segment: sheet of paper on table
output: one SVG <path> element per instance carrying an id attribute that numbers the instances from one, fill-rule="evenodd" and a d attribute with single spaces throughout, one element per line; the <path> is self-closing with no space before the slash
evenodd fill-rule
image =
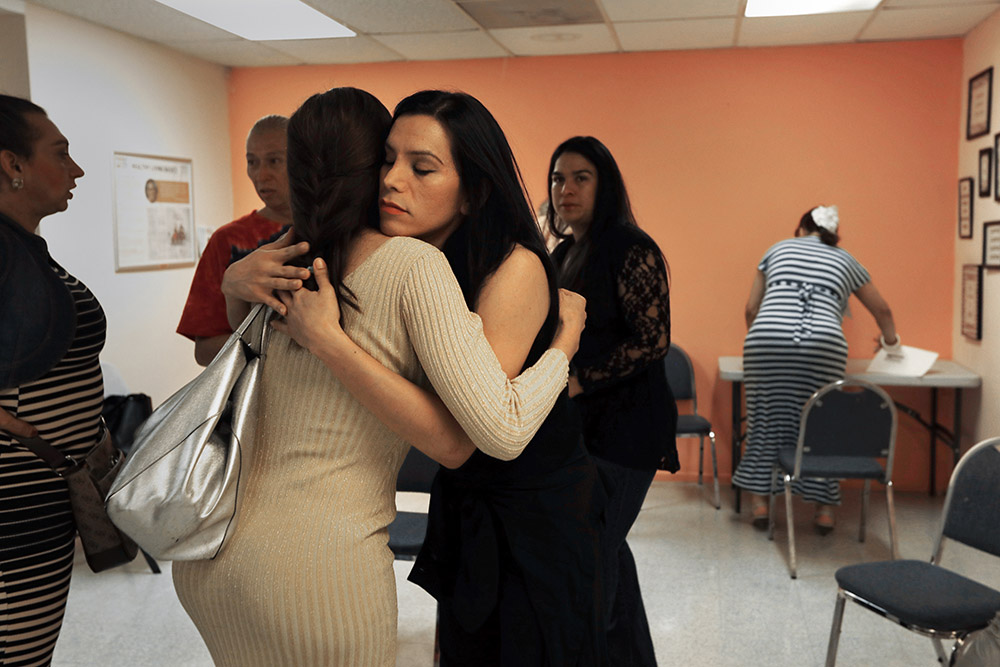
<path id="1" fill-rule="evenodd" d="M 867 368 L 867 373 L 880 373 L 903 376 L 921 377 L 931 368 L 938 357 L 938 353 L 914 347 L 902 345 L 902 357 L 889 357 L 884 349 L 879 350 Z"/>

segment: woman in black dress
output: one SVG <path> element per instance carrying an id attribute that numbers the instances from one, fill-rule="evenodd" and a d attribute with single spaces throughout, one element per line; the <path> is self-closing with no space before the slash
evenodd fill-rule
<path id="1" fill-rule="evenodd" d="M 662 361 L 670 347 L 669 283 L 665 260 L 657 244 L 636 225 L 619 167 L 606 147 L 594 137 L 573 137 L 558 146 L 549 165 L 550 207 L 546 220 L 552 234 L 565 240 L 553 251 L 561 285 L 586 297 L 588 316 L 578 352 L 572 361 L 569 390 L 581 412 L 586 446 L 613 485 L 607 512 L 603 569 L 610 665 L 655 665 L 655 657 L 633 558 L 626 540 L 658 467 L 675 473 L 679 468 L 675 442 L 677 411 Z"/>
<path id="2" fill-rule="evenodd" d="M 439 602 L 439 642 L 442 666 L 594 666 L 607 664 L 600 571 L 602 519 L 607 495 L 597 469 L 584 447 L 578 418 L 564 389 L 534 436 L 488 455 L 478 448 L 454 470 L 442 469 L 434 481 L 430 503 L 428 533 L 409 579 L 428 590 Z M 423 90 L 398 103 L 387 142 L 380 197 L 380 231 L 389 236 L 412 236 L 442 249 L 470 308 L 478 315 L 486 337 L 504 371 L 511 380 L 543 356 L 563 318 L 561 299 L 580 302 L 578 295 L 558 295 L 555 273 L 522 186 L 513 154 L 496 120 L 477 99 L 462 93 Z M 334 355 L 340 361 L 328 367 L 378 419 L 401 435 L 433 433 L 439 442 L 455 438 L 455 424 L 429 416 L 423 419 L 400 392 L 378 391 L 400 378 L 363 352 Z M 249 275 L 278 276 L 259 250 L 243 261 Z M 342 346 L 342 337 L 330 334 L 340 315 L 323 317 L 318 346 Z M 286 299 L 290 319 L 297 308 L 330 307 L 307 297 L 298 305 Z M 576 341 L 569 352 L 563 348 L 561 372 L 566 374 Z M 305 309 L 296 317 L 309 320 Z"/>
<path id="3" fill-rule="evenodd" d="M 39 436 L 70 457 L 79 457 L 99 442 L 103 384 L 98 355 L 104 344 L 106 323 L 103 311 L 91 292 L 50 257 L 45 241 L 35 233 L 42 218 L 66 209 L 76 180 L 85 172 L 69 157 L 68 142 L 39 106 L 20 98 L 0 95 L 0 663 L 7 667 L 49 665 L 62 623 L 72 570 L 76 532 L 65 481 L 33 453 L 18 446 L 12 436 Z"/>

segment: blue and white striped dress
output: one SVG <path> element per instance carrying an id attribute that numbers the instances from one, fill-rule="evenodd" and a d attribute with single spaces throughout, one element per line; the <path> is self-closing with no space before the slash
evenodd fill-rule
<path id="1" fill-rule="evenodd" d="M 797 441 L 801 411 L 808 398 L 821 386 L 844 377 L 847 357 L 847 344 L 842 329 L 842 318 L 849 296 L 871 280 L 866 269 L 845 250 L 824 244 L 816 235 L 781 241 L 768 249 L 757 268 L 766 276 L 766 290 L 758 313 L 745 339 L 743 352 L 748 424 L 746 451 L 734 475 L 734 484 L 753 493 L 764 495 L 769 493 L 772 467 L 780 447 L 794 447 Z M 793 491 L 808 500 L 825 504 L 840 504 L 839 484 L 834 481 L 806 481 L 793 486 Z"/>

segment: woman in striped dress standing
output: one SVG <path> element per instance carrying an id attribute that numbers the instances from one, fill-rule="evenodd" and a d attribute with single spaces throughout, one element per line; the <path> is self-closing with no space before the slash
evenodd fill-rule
<path id="1" fill-rule="evenodd" d="M 880 344 L 888 350 L 898 352 L 900 345 L 890 308 L 874 286 L 865 267 L 839 246 L 837 207 L 818 206 L 803 215 L 793 238 L 778 242 L 766 252 L 758 267 L 746 308 L 748 330 L 743 352 L 748 424 L 746 451 L 734 475 L 734 484 L 752 493 L 752 520 L 755 527 L 767 527 L 767 496 L 770 491 L 772 467 L 780 447 L 794 447 L 797 443 L 801 411 L 809 397 L 824 384 L 844 378 L 848 348 L 841 326 L 848 299 L 853 292 L 874 317 L 881 331 Z M 815 524 L 822 533 L 833 529 L 834 521 L 832 506 L 840 503 L 839 483 L 835 481 L 805 480 L 794 485 L 792 491 L 817 504 Z"/>
<path id="2" fill-rule="evenodd" d="M 12 435 L 41 437 L 65 454 L 76 458 L 97 444 L 104 387 L 98 357 L 105 340 L 105 315 L 91 292 L 50 257 L 45 241 L 34 233 L 43 217 L 66 210 L 76 180 L 85 174 L 69 155 L 67 141 L 41 108 L 22 98 L 0 95 L 0 666 L 9 667 L 48 666 L 61 628 L 73 563 L 76 532 L 65 482 L 42 460 L 13 442 Z"/>

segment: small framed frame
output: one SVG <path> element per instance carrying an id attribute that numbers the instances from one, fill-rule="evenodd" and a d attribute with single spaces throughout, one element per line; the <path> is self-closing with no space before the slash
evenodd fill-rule
<path id="1" fill-rule="evenodd" d="M 981 265 L 963 265 L 962 276 L 962 302 L 961 321 L 962 333 L 965 337 L 975 340 L 981 340 L 982 336 L 982 282 L 983 270 Z"/>
<path id="2" fill-rule="evenodd" d="M 969 79 L 967 117 L 967 141 L 990 133 L 993 67 L 990 67 Z"/>
<path id="3" fill-rule="evenodd" d="M 970 177 L 968 178 L 959 179 L 958 186 L 958 237 L 964 239 L 971 239 L 973 236 L 973 199 L 974 179 Z"/>
<path id="4" fill-rule="evenodd" d="M 984 148 L 979 151 L 979 179 L 978 187 L 979 197 L 984 198 L 988 198 L 991 193 L 993 162 L 993 148 Z"/>
<path id="5" fill-rule="evenodd" d="M 985 222 L 983 226 L 983 253 L 982 264 L 985 268 L 996 269 L 1000 269 L 1000 221 L 994 221 L 992 222 Z"/>
<path id="6" fill-rule="evenodd" d="M 116 272 L 174 268 L 194 265 L 197 257 L 193 204 L 193 185 L 192 160 L 188 159 L 115 152 L 113 156 L 113 204 L 115 263 Z"/>
<path id="7" fill-rule="evenodd" d="M 1000 169 L 995 163 L 994 165 L 993 174 L 993 191 L 995 201 L 1000 202 Z M 1000 159 L 1000 132 L 994 136 L 994 149 L 993 153 L 994 157 L 994 163 L 999 159 Z"/>

